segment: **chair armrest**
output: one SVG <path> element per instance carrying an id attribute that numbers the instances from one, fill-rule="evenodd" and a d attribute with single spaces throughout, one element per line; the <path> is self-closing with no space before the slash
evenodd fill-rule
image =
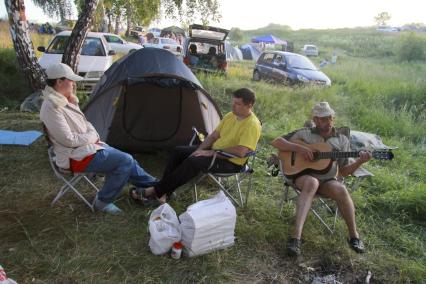
<path id="1" fill-rule="evenodd" d="M 210 170 L 214 163 L 216 159 L 218 154 L 225 157 L 229 159 L 232 158 L 242 158 L 234 154 L 226 152 L 222 150 L 215 150 L 214 153 L 212 160 L 208 168 L 208 170 Z M 250 151 L 246 153 L 246 154 L 243 158 L 255 156 L 256 155 L 256 151 Z"/>

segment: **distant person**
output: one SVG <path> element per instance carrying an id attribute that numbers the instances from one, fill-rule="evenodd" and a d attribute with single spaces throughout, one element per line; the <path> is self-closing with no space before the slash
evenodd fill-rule
<path id="1" fill-rule="evenodd" d="M 64 169 L 69 169 L 73 172 L 80 172 L 101 173 L 105 174 L 105 181 L 103 187 L 97 194 L 94 201 L 94 209 L 111 214 L 118 214 L 123 211 L 112 203 L 119 195 L 128 181 L 136 186 L 145 187 L 155 185 L 157 180 L 145 171 L 132 156 L 114 148 L 101 141 L 99 135 L 93 125 L 88 121 L 78 105 L 78 99 L 76 95 L 76 81 L 81 81 L 83 78 L 75 74 L 69 66 L 61 63 L 51 65 L 46 69 L 47 85 L 43 92 L 43 101 L 40 112 L 40 118 L 47 129 L 49 138 L 52 142 L 57 166 Z"/>
<path id="2" fill-rule="evenodd" d="M 197 65 L 199 61 L 199 59 L 197 51 L 197 45 L 195 44 L 191 44 L 189 47 L 189 64 L 192 65 Z"/>
<path id="3" fill-rule="evenodd" d="M 207 55 L 207 59 L 208 63 L 212 65 L 213 66 L 217 66 L 217 59 L 216 48 L 212 46 L 213 47 L 210 47 L 208 52 Z"/>
<path id="4" fill-rule="evenodd" d="M 150 32 L 146 34 L 146 39 L 147 43 L 153 43 L 154 37 L 154 35 Z"/>
<path id="5" fill-rule="evenodd" d="M 139 44 L 143 46 L 145 43 L 146 42 L 145 37 L 143 34 L 139 34 Z"/>
<path id="6" fill-rule="evenodd" d="M 337 53 L 334 51 L 333 50 L 331 61 L 332 64 L 336 64 L 337 62 Z"/>

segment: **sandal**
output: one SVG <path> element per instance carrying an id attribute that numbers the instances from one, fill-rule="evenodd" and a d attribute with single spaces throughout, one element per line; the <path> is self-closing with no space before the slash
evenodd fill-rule
<path id="1" fill-rule="evenodd" d="M 356 237 L 348 239 L 348 242 L 350 246 L 355 252 L 359 253 L 363 253 L 365 252 L 365 248 L 363 242 L 358 238 L 354 238 Z"/>
<path id="2" fill-rule="evenodd" d="M 152 196 L 146 196 L 145 192 L 146 188 L 143 188 L 131 187 L 129 191 L 129 195 L 132 200 L 137 203 L 141 205 L 147 205 L 156 206 L 160 204 L 160 203 L 156 197 Z M 137 198 L 134 197 L 137 196 Z"/>

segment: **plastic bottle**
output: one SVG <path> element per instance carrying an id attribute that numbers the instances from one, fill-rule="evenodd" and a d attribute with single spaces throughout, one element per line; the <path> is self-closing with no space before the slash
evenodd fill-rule
<path id="1" fill-rule="evenodd" d="M 182 252 L 183 244 L 180 242 L 174 242 L 172 248 L 171 253 L 171 257 L 175 259 L 180 259 Z"/>

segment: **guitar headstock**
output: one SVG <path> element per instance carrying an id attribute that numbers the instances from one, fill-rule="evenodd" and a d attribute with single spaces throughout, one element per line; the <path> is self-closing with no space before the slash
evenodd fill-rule
<path id="1" fill-rule="evenodd" d="M 391 150 L 374 150 L 372 153 L 372 157 L 376 159 L 383 160 L 392 160 L 394 157 L 394 155 Z"/>

